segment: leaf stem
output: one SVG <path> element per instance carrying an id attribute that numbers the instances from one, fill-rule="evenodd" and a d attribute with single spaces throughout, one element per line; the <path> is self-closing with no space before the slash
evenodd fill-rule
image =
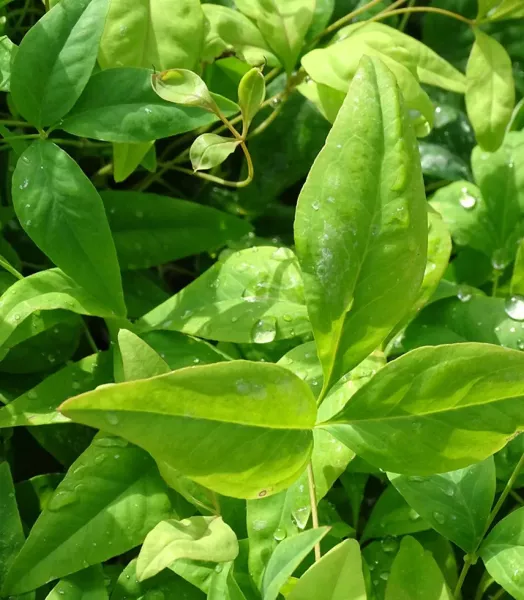
<path id="1" fill-rule="evenodd" d="M 475 21 L 467 18 L 457 13 L 435 7 L 408 7 L 393 10 L 379 14 L 369 19 L 368 22 L 373 22 L 378 21 L 396 14 L 425 13 L 434 13 L 450 17 L 465 23 L 472 27 L 475 26 Z"/>
<path id="2" fill-rule="evenodd" d="M 99 350 L 86 322 L 83 318 L 82 320 L 84 329 L 87 341 L 88 341 L 89 345 L 95 354 L 99 352 Z"/>
<path id="3" fill-rule="evenodd" d="M 410 13 L 405 13 L 402 18 L 399 25 L 398 29 L 403 32 L 405 30 L 407 23 L 409 19 Z M 415 2 L 415 0 L 409 0 L 408 5 L 407 7 L 410 8 L 414 6 Z"/>
<path id="4" fill-rule="evenodd" d="M 315 483 L 313 469 L 310 461 L 307 468 L 309 493 L 311 509 L 312 521 L 313 528 L 315 529 L 319 527 L 318 512 L 317 508 L 316 487 Z M 319 561 L 321 557 L 320 545 L 317 543 L 314 548 L 315 558 L 315 562 Z"/>
<path id="5" fill-rule="evenodd" d="M 498 290 L 499 280 L 501 275 L 500 271 L 497 269 L 493 271 L 493 278 L 492 295 L 494 298 L 497 294 Z"/>
<path id="6" fill-rule="evenodd" d="M 252 181 L 252 177 L 248 177 L 242 181 L 238 182 L 226 180 L 225 179 L 197 171 L 196 171 L 175 165 L 171 165 L 170 168 L 176 171 L 184 173 L 188 175 L 192 176 L 225 186 L 235 188 L 242 188 L 247 186 Z M 248 163 L 248 170 L 249 168 L 249 161 Z"/>
<path id="7" fill-rule="evenodd" d="M 358 8 L 337 20 L 328 27 L 321 32 L 312 40 L 311 45 L 315 45 L 320 39 L 333 32 L 349 22 L 355 17 L 367 11 L 367 10 L 383 1 L 381 0 L 372 0 L 364 5 Z"/>

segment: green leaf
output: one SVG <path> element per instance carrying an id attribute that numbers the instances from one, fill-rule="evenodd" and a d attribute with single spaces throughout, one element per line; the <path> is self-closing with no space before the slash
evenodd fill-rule
<path id="1" fill-rule="evenodd" d="M 69 575 L 81 569 L 104 561 L 128 551 L 141 543 L 149 531 L 160 521 L 173 516 L 168 490 L 151 458 L 143 451 L 117 438 L 99 436 L 72 466 L 35 524 L 26 543 L 8 573 L 3 592 L 9 595 L 22 594 L 57 578 Z"/>
<path id="2" fill-rule="evenodd" d="M 197 67 L 204 37 L 204 16 L 199 0 L 179 0 L 174 4 L 167 0 L 143 0 L 131 3 L 126 0 L 111 0 L 104 31 L 100 45 L 99 62 L 103 69 L 126 66 L 149 68 L 152 65 L 161 70 L 176 67 L 192 69 Z"/>
<path id="3" fill-rule="evenodd" d="M 61 580 L 46 597 L 46 600 L 107 600 L 109 597 L 106 589 L 103 569 L 99 564 L 80 571 Z"/>
<path id="4" fill-rule="evenodd" d="M 356 540 L 345 540 L 327 553 L 317 562 L 301 577 L 288 596 L 288 600 L 367 600 L 364 580 L 362 572 L 362 560 L 359 545 Z"/>
<path id="5" fill-rule="evenodd" d="M 519 295 L 524 297 L 524 241 L 520 241 L 518 248 L 510 284 L 510 292 L 512 296 Z"/>
<path id="6" fill-rule="evenodd" d="M 489 534 L 480 549 L 479 553 L 489 574 L 498 583 L 515 598 L 522 600 L 524 596 L 524 508 L 519 508 L 500 521 Z"/>
<path id="7" fill-rule="evenodd" d="M 2 518 L 0 521 L 0 539 L 3 541 L 0 545 L 0 586 L 3 584 L 6 574 L 24 543 L 24 534 L 15 496 L 15 490 L 8 462 L 4 461 L 0 463 L 0 506 L 2 506 Z"/>
<path id="8" fill-rule="evenodd" d="M 112 361 L 108 353 L 99 353 L 85 358 L 74 364 L 67 366 L 46 378 L 40 383 L 19 396 L 6 406 L 0 409 L 0 428 L 20 426 L 29 426 L 46 425 L 68 421 L 55 409 L 65 400 L 80 393 L 91 390 L 100 385 L 108 383 L 112 380 Z"/>
<path id="9" fill-rule="evenodd" d="M 260 31 L 252 21 L 241 13 L 224 6 L 219 6 L 211 4 L 203 4 L 202 8 L 206 19 L 207 31 L 201 58 L 207 62 L 212 62 L 226 51 L 233 48 L 238 55 L 250 64 L 259 65 L 266 61 L 270 66 L 279 66 L 278 60 L 270 50 Z"/>
<path id="10" fill-rule="evenodd" d="M 430 48 L 415 38 L 387 25 L 380 23 L 355 23 L 339 30 L 335 38 L 336 44 L 340 40 L 345 39 L 350 36 L 368 44 L 373 48 L 378 48 L 395 59 L 396 49 L 400 47 L 408 51 L 410 62 L 415 64 L 418 77 L 422 83 L 435 86 L 458 93 L 464 93 L 466 89 L 466 79 L 464 75 Z"/>
<path id="11" fill-rule="evenodd" d="M 349 404 L 337 415 L 323 426 L 371 464 L 389 471 L 411 475 L 428 475 L 462 468 L 486 458 L 501 448 L 523 425 L 522 398 L 521 394 L 524 360 L 523 353 L 486 344 L 465 343 L 417 349 L 395 360 L 379 371 L 372 380 L 356 393 Z"/>
<path id="12" fill-rule="evenodd" d="M 11 81 L 11 93 L 16 107 L 27 120 L 39 128 L 57 123 L 74 105 L 86 85 L 95 64 L 100 40 L 107 12 L 108 0 L 62 0 L 35 25 L 31 28 L 23 40 L 16 54 Z"/>
<path id="13" fill-rule="evenodd" d="M 246 600 L 246 597 L 239 586 L 234 577 L 233 570 L 234 565 L 232 561 L 223 565 L 218 565 L 211 577 L 208 595 L 208 600 Z"/>
<path id="14" fill-rule="evenodd" d="M 248 222 L 210 207 L 187 201 L 154 194 L 126 191 L 107 190 L 101 193 L 120 262 L 123 269 L 141 269 L 166 263 L 206 251 L 213 251 L 225 245 L 228 241 L 238 239 L 250 232 L 251 228 Z"/>
<path id="15" fill-rule="evenodd" d="M 138 557 L 137 566 L 137 577 L 139 581 L 152 577 L 179 559 L 203 560 L 220 563 L 234 560 L 239 553 L 238 541 L 234 532 L 220 517 L 212 516 L 195 516 L 181 521 L 171 520 L 163 521 L 156 526 L 147 536 Z"/>
<path id="16" fill-rule="evenodd" d="M 73 135 L 120 143 L 133 143 L 146 142 L 187 132 L 213 123 L 217 117 L 198 108 L 177 106 L 160 98 L 151 88 L 151 70 L 138 68 L 116 68 L 100 72 L 92 76 L 80 98 L 61 124 L 60 128 Z M 238 106 L 232 102 L 219 96 L 214 96 L 217 104 L 226 117 L 239 111 Z"/>
<path id="17" fill-rule="evenodd" d="M 324 389 L 354 367 L 374 350 L 403 316 L 417 297 L 426 262 L 427 218 L 420 166 L 414 135 L 406 118 L 399 91 L 391 74 L 381 62 L 365 58 L 323 149 L 317 158 L 300 195 L 295 223 L 296 248 L 302 269 L 309 313 L 324 373 Z"/>
<path id="18" fill-rule="evenodd" d="M 227 159 L 235 150 L 240 142 L 233 138 L 229 138 L 210 133 L 205 133 L 196 138 L 190 148 L 190 157 L 192 165 L 194 171 L 206 170 L 211 169 L 219 165 Z"/>
<path id="19" fill-rule="evenodd" d="M 13 202 L 19 220 L 30 237 L 49 258 L 85 290 L 119 316 L 125 316 L 126 311 L 117 256 L 102 201 L 95 188 L 73 159 L 56 145 L 47 141 L 36 141 L 20 157 L 13 175 Z"/>
<path id="20" fill-rule="evenodd" d="M 506 19 L 519 19 L 524 17 L 524 9 L 521 4 L 520 0 L 503 0 L 500 2 L 495 2 L 494 5 L 495 10 L 491 12 L 487 15 L 489 21 L 494 21 Z"/>
<path id="21" fill-rule="evenodd" d="M 447 586 L 439 567 L 429 550 L 425 550 L 414 538 L 407 536 L 401 542 L 400 549 L 393 563 L 386 590 L 385 600 L 443 600 L 453 600 L 453 596 Z"/>
<path id="22" fill-rule="evenodd" d="M 113 172 L 114 178 L 117 183 L 125 180 L 135 171 L 152 147 L 154 142 L 144 142 L 133 144 L 124 144 L 122 143 L 113 145 Z"/>
<path id="23" fill-rule="evenodd" d="M 506 127 L 510 120 L 515 102 L 515 86 L 513 76 L 511 60 L 503 46 L 493 38 L 475 28 L 475 41 L 468 61 L 466 73 L 467 80 L 466 99 L 467 112 L 473 126 L 479 145 L 486 151 L 496 151 L 503 141 Z"/>
<path id="24" fill-rule="evenodd" d="M 362 541 L 374 538 L 383 538 L 384 551 L 389 552 L 398 547 L 398 543 L 390 536 L 396 536 L 408 534 L 426 530 L 430 528 L 429 523 L 422 519 L 416 510 L 412 509 L 396 489 L 390 484 L 382 493 L 374 506 L 370 516 L 366 524 L 362 537 Z"/>
<path id="25" fill-rule="evenodd" d="M 479 19 L 484 17 L 490 12 L 495 12 L 497 5 L 501 4 L 501 0 L 477 0 L 478 5 L 478 9 L 477 18 Z"/>
<path id="26" fill-rule="evenodd" d="M 265 98 L 266 93 L 265 80 L 260 68 L 254 68 L 245 74 L 240 82 L 238 89 L 238 102 L 241 109 L 244 127 L 244 132 L 246 133 L 253 119 L 259 110 Z"/>
<path id="27" fill-rule="evenodd" d="M 0 40 L 0 91 L 8 92 L 10 88 L 11 70 L 12 62 L 18 48 L 7 36 L 3 36 Z"/>
<path id="28" fill-rule="evenodd" d="M 154 91 L 163 99 L 169 102 L 192 107 L 197 107 L 216 114 L 216 105 L 204 81 L 195 73 L 186 69 L 169 69 L 152 75 L 152 86 Z"/>
<path id="29" fill-rule="evenodd" d="M 303 560 L 329 531 L 329 527 L 322 527 L 308 530 L 281 542 L 273 553 L 270 559 L 263 577 L 262 592 L 263 600 L 276 600 L 280 590 Z"/>
<path id="30" fill-rule="evenodd" d="M 98 427 L 126 438 L 147 450 L 157 461 L 165 463 L 196 482 L 225 495 L 242 498 L 262 497 L 288 487 L 300 474 L 309 460 L 312 447 L 312 432 L 316 411 L 314 399 L 306 384 L 283 368 L 270 364 L 233 361 L 227 363 L 187 368 L 160 377 L 111 386 L 71 399 L 62 405 L 61 412 L 76 421 Z M 143 404 L 144 395 L 157 398 L 154 406 Z M 194 448 L 191 453 L 186 452 L 188 447 Z"/>
<path id="31" fill-rule="evenodd" d="M 145 342 L 129 330 L 123 329 L 118 334 L 118 343 L 123 365 L 124 381 L 130 381 L 143 379 L 167 373 L 171 370 L 166 362 Z"/>
<path id="32" fill-rule="evenodd" d="M 300 268 L 292 251 L 286 248 L 264 247 L 253 247 L 230 255 L 216 264 L 180 292 L 144 316 L 138 323 L 140 330 L 169 329 L 213 340 L 241 343 L 267 343 L 308 333 L 310 329 L 304 298 Z"/>
<path id="33" fill-rule="evenodd" d="M 307 32 L 312 21 L 315 8 L 315 0 L 239 0 L 235 2 L 239 10 L 255 21 L 259 29 L 272 50 L 281 62 L 288 75 L 294 70 L 297 61 Z"/>
<path id="34" fill-rule="evenodd" d="M 496 481 L 494 460 L 490 457 L 484 461 L 459 470 L 428 477 L 412 477 L 394 474 L 389 474 L 389 479 L 414 510 L 439 533 L 456 544 L 468 553 L 473 553 L 482 539 L 490 513 L 495 494 Z"/>

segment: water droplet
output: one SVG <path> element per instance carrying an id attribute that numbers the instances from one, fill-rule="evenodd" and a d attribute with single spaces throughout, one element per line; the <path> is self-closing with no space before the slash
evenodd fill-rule
<path id="1" fill-rule="evenodd" d="M 81 385 L 79 382 L 75 381 L 73 381 L 72 386 L 73 389 L 76 390 L 80 389 Z"/>
<path id="2" fill-rule="evenodd" d="M 467 302 L 472 299 L 472 295 L 469 289 L 465 287 L 460 286 L 458 289 L 457 294 L 458 299 L 462 302 Z"/>
<path id="3" fill-rule="evenodd" d="M 522 570 L 518 568 L 516 568 L 513 572 L 511 576 L 512 581 L 516 583 L 518 583 L 521 581 L 522 577 Z"/>
<path id="4" fill-rule="evenodd" d="M 275 530 L 274 534 L 273 538 L 274 536 L 275 541 L 279 542 L 285 539 L 287 535 L 287 533 L 285 529 L 280 527 Z"/>
<path id="5" fill-rule="evenodd" d="M 459 200 L 460 204 L 464 209 L 468 210 L 472 210 L 476 205 L 477 199 L 469 193 L 467 187 L 463 187 L 461 190 L 462 194 Z"/>
<path id="6" fill-rule="evenodd" d="M 425 478 L 420 476 L 410 476 L 409 475 L 408 480 L 412 482 L 420 483 L 425 481 Z"/>
<path id="7" fill-rule="evenodd" d="M 76 502 L 78 498 L 75 492 L 67 491 L 57 491 L 53 496 L 48 503 L 47 508 L 52 511 L 57 511 L 63 508 Z"/>
<path id="8" fill-rule="evenodd" d="M 433 512 L 433 517 L 437 523 L 442 524 L 440 525 L 444 524 L 446 519 L 445 517 L 446 516 L 441 513 L 437 511 Z"/>
<path id="9" fill-rule="evenodd" d="M 518 339 L 517 342 L 517 346 L 519 350 L 524 350 L 524 340 L 520 339 Z"/>
<path id="10" fill-rule="evenodd" d="M 200 363 L 200 359 L 195 357 L 193 360 L 193 363 L 196 364 Z"/>
<path id="11" fill-rule="evenodd" d="M 22 190 L 27 188 L 29 184 L 29 181 L 26 177 L 20 185 L 19 188 L 20 189 Z"/>
<path id="12" fill-rule="evenodd" d="M 20 316 L 19 314 L 15 314 L 14 316 L 14 320 L 17 321 L 19 321 L 21 317 Z"/>
<path id="13" fill-rule="evenodd" d="M 387 581 L 389 577 L 389 572 L 382 572 L 379 576 L 382 580 Z"/>
<path id="14" fill-rule="evenodd" d="M 320 205 L 318 201 L 316 201 L 312 203 L 312 207 L 314 211 L 318 211 L 320 207 Z"/>
<path id="15" fill-rule="evenodd" d="M 123 438 L 110 436 L 106 436 L 95 439 L 95 445 L 102 447 L 118 447 L 123 448 L 128 446 L 129 442 Z"/>
<path id="16" fill-rule="evenodd" d="M 289 249 L 285 247 L 280 247 L 273 252 L 272 257 L 273 259 L 278 260 L 289 260 L 291 256 L 291 253 Z"/>
<path id="17" fill-rule="evenodd" d="M 269 343 L 275 340 L 276 335 L 277 331 L 276 326 L 276 319 L 273 317 L 264 317 L 257 321 L 253 328 L 252 333 L 252 337 L 253 343 L 257 343 L 262 344 Z"/>
<path id="18" fill-rule="evenodd" d="M 453 497 L 455 494 L 455 489 L 452 487 L 444 487 L 443 490 L 444 494 L 448 496 L 449 497 Z"/>
<path id="19" fill-rule="evenodd" d="M 524 321 L 524 296 L 517 295 L 513 295 L 506 301 L 505 306 L 505 312 L 511 319 L 519 321 Z"/>
<path id="20" fill-rule="evenodd" d="M 412 521 L 416 521 L 420 519 L 420 515 L 413 509 L 410 509 L 409 514 L 409 519 Z"/>
<path id="21" fill-rule="evenodd" d="M 103 463 L 106 459 L 106 455 L 103 453 L 102 453 L 95 456 L 94 461 L 95 464 L 99 465 Z"/>
<path id="22" fill-rule="evenodd" d="M 392 536 L 387 536 L 387 537 L 383 539 L 381 543 L 383 551 L 387 553 L 392 553 L 397 551 L 399 546 L 399 543 L 397 539 Z"/>
<path id="23" fill-rule="evenodd" d="M 504 249 L 499 249 L 493 253 L 491 261 L 493 269 L 498 271 L 502 271 L 505 269 L 509 262 L 508 258 L 507 253 Z"/>
<path id="24" fill-rule="evenodd" d="M 112 412 L 108 412 L 106 415 L 106 421 L 111 425 L 116 425 L 120 422 L 119 421 L 118 415 Z"/>
<path id="25" fill-rule="evenodd" d="M 34 390 L 30 390 L 27 395 L 29 399 L 36 399 L 37 397 L 37 392 L 33 389 Z"/>

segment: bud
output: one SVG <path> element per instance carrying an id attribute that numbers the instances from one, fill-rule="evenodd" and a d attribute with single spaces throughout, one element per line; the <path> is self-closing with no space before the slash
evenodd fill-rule
<path id="1" fill-rule="evenodd" d="M 239 85 L 238 90 L 239 105 L 241 109 L 244 126 L 244 132 L 246 132 L 264 100 L 266 92 L 264 76 L 259 68 L 254 67 L 245 74 L 242 78 Z"/>

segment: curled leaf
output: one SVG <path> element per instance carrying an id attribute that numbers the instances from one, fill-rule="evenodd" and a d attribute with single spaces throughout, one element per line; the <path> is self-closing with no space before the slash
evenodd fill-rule
<path id="1" fill-rule="evenodd" d="M 203 80 L 195 73 L 186 69 L 170 69 L 158 73 L 154 73 L 152 77 L 152 86 L 154 91 L 163 99 L 169 102 L 190 106 L 198 107 L 214 113 L 218 110 L 216 104 Z"/>
<path id="2" fill-rule="evenodd" d="M 194 171 L 197 171 L 210 169 L 224 162 L 229 155 L 232 154 L 240 142 L 231 138 L 226 138 L 215 134 L 207 133 L 199 136 L 193 143 L 190 149 L 190 158 Z"/>
<path id="3" fill-rule="evenodd" d="M 253 119 L 261 107 L 262 103 L 265 99 L 266 91 L 264 76 L 259 68 L 255 67 L 249 71 L 243 76 L 238 88 L 238 99 L 242 114 L 244 125 L 244 129 L 246 132 Z"/>

